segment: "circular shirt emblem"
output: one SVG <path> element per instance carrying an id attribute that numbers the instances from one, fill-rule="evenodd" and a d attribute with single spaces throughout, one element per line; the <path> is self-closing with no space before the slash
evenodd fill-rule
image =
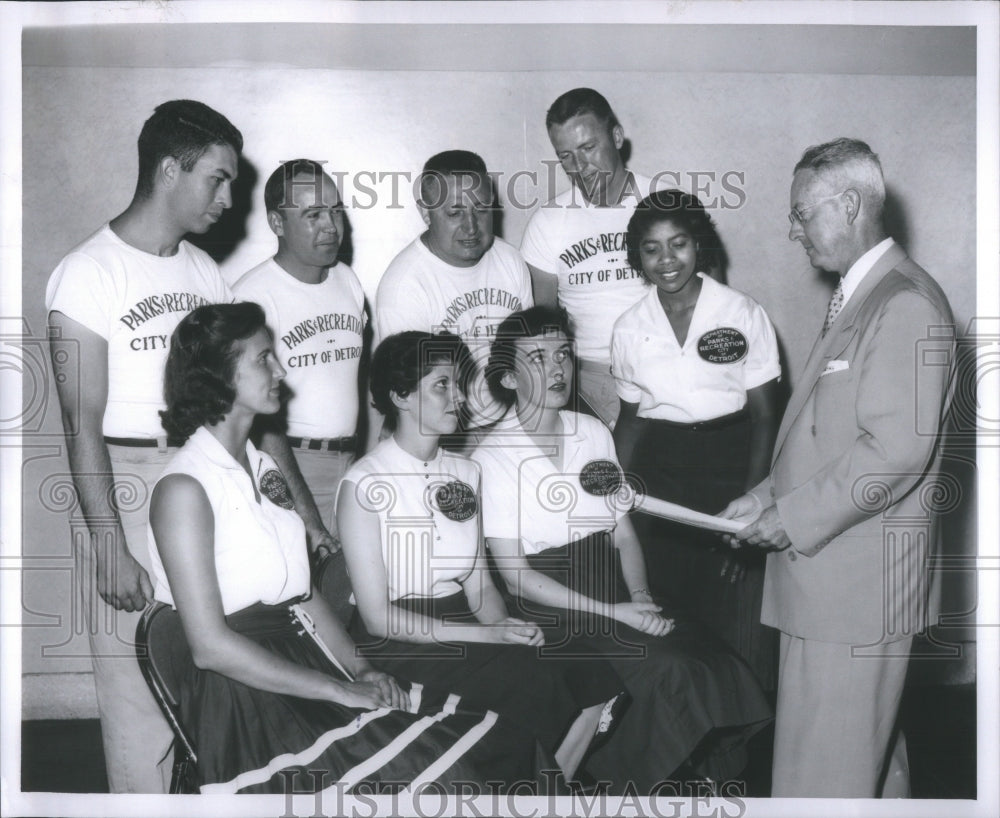
<path id="1" fill-rule="evenodd" d="M 607 496 L 615 493 L 620 489 L 622 482 L 622 474 L 617 464 L 610 460 L 601 459 L 589 462 L 580 471 L 580 482 L 583 489 L 589 494 L 599 496 Z"/>
<path id="2" fill-rule="evenodd" d="M 700 357 L 709 362 L 719 364 L 727 364 L 739 361 L 747 354 L 748 344 L 746 336 L 737 329 L 729 327 L 722 327 L 707 332 L 698 339 L 697 348 Z"/>
<path id="3" fill-rule="evenodd" d="M 280 471 L 274 468 L 270 468 L 264 472 L 259 481 L 259 486 L 261 493 L 268 497 L 275 505 L 290 510 L 295 508 L 285 479 Z"/>
<path id="4" fill-rule="evenodd" d="M 477 498 L 473 489 L 467 484 L 461 481 L 454 480 L 437 488 L 434 498 L 436 505 L 448 519 L 458 522 L 464 522 L 475 516 L 478 510 Z"/>

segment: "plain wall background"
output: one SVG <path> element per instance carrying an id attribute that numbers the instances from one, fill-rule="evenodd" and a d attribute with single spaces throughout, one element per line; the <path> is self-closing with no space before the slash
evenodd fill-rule
<path id="1" fill-rule="evenodd" d="M 574 86 L 593 86 L 610 99 L 629 139 L 629 167 L 640 173 L 677 172 L 688 190 L 692 172 L 715 175 L 708 192 L 740 207 L 713 211 L 730 259 L 729 284 L 754 296 L 767 309 L 780 337 L 786 374 L 793 385 L 822 321 L 832 287 L 811 268 L 801 246 L 787 240 L 790 171 L 806 147 L 841 135 L 865 139 L 881 157 L 890 194 L 890 231 L 943 286 L 962 331 L 974 316 L 976 292 L 976 101 L 974 28 L 911 29 L 792 26 L 617 26 L 608 53 L 609 27 L 491 26 L 218 26 L 198 25 L 28 30 L 23 39 L 23 312 L 29 333 L 45 336 L 44 285 L 61 256 L 128 205 L 136 178 L 135 142 L 143 121 L 162 100 L 187 97 L 201 100 L 225 114 L 244 133 L 245 151 L 238 204 L 206 238 L 230 282 L 276 250 L 261 207 L 263 182 L 280 161 L 301 156 L 324 160 L 351 180 L 360 172 L 416 174 L 427 156 L 450 147 L 476 150 L 503 181 L 520 170 L 536 171 L 542 191 L 520 184 L 520 197 L 549 196 L 547 163 L 555 159 L 544 128 L 544 113 L 556 96 Z M 26 717 L 94 714 L 80 610 L 72 601 L 68 478 L 52 375 L 36 369 L 25 381 L 25 400 L 35 432 L 25 443 L 23 478 L 24 673 L 34 677 L 25 692 Z M 394 203 L 390 182 L 364 178 L 379 194 L 376 206 L 350 208 L 352 191 L 365 206 L 372 197 L 345 184 L 355 268 L 371 300 L 388 261 L 423 229 L 408 183 L 401 183 Z M 949 554 L 975 554 L 974 463 L 956 449 L 950 468 L 960 483 L 963 499 L 949 516 Z M 959 614 L 972 609 L 970 576 L 950 578 L 946 610 Z M 517 246 L 530 212 L 505 203 L 501 235 Z M 726 172 L 742 174 L 743 201 L 719 185 Z M 242 236 L 237 243 L 217 243 L 224 235 Z M 568 184 L 557 168 L 558 190 Z"/>

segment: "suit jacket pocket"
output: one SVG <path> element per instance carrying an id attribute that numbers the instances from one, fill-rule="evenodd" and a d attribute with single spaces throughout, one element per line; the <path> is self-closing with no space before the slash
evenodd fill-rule
<path id="1" fill-rule="evenodd" d="M 850 367 L 831 372 L 819 378 L 812 396 L 813 407 L 811 432 L 816 438 L 820 449 L 835 454 L 842 452 L 857 438 L 858 430 L 855 412 L 857 381 L 856 372 Z"/>
<path id="2" fill-rule="evenodd" d="M 823 352 L 824 364 L 829 361 L 835 359 L 849 359 L 850 356 L 842 354 L 854 340 L 858 332 L 858 326 L 851 326 L 842 332 L 836 333 L 827 340 L 827 349 Z"/>

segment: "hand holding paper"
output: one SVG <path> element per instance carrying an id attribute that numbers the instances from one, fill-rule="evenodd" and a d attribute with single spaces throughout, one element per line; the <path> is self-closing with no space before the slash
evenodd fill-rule
<path id="1" fill-rule="evenodd" d="M 724 533 L 734 534 L 744 529 L 750 520 L 743 521 L 727 519 L 699 512 L 680 505 L 646 495 L 636 494 L 634 509 L 666 519 L 701 528 Z"/>
<path id="2" fill-rule="evenodd" d="M 719 532 L 733 534 L 742 530 L 750 521 L 729 520 L 693 510 L 680 505 L 639 493 L 635 493 L 632 503 L 632 509 L 688 525 Z M 631 488 L 626 481 L 617 463 L 609 460 L 596 460 L 589 463 L 581 469 L 580 482 L 584 490 L 590 494 L 601 496 L 631 492 Z"/>
<path id="3" fill-rule="evenodd" d="M 762 508 L 759 500 L 755 495 L 747 494 L 732 501 L 719 515 L 740 524 L 743 537 L 727 536 L 723 539 L 733 548 L 751 545 L 762 549 L 780 551 L 790 547 L 791 543 L 777 510 L 777 506 L 773 504 L 767 508 Z"/>

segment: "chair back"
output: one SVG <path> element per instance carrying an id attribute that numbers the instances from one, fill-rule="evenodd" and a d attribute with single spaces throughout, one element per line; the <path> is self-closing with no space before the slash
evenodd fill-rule
<path id="1" fill-rule="evenodd" d="M 197 761 L 194 745 L 182 723 L 179 711 L 179 681 L 171 670 L 178 666 L 177 660 L 191 654 L 178 613 L 170 606 L 160 602 L 155 602 L 146 608 L 136 628 L 136 652 L 140 669 L 150 691 L 173 732 L 175 743 L 175 753 L 170 793 L 195 791 L 190 779 Z"/>

